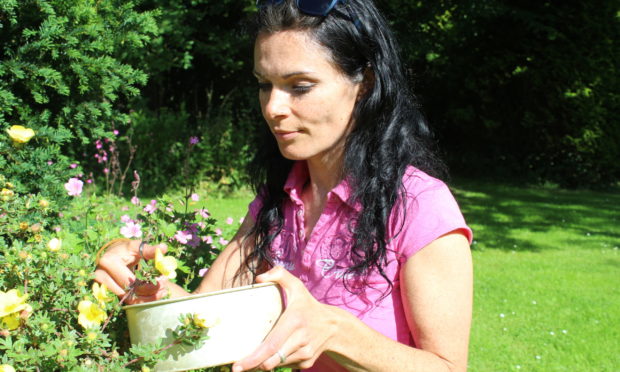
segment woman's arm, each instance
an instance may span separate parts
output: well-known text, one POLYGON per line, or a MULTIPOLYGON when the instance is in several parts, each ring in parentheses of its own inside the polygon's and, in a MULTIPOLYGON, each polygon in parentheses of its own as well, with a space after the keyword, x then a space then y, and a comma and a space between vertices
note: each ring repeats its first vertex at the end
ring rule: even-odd
MULTIPOLYGON (((245 239, 254 224, 253 217, 248 213, 238 231, 224 250, 220 253, 194 293, 202 293, 251 283, 251 277, 247 275, 238 275, 242 264, 253 243, 252 237, 245 239)), ((140 241, 134 240, 111 246, 100 259, 95 274, 95 280, 107 286, 112 292, 119 296, 125 296, 125 290, 136 278, 132 270, 138 263, 140 259, 138 249, 140 241)), ((147 284, 136 288, 134 296, 126 301, 130 304, 148 302, 160 299, 168 295, 172 298, 185 296, 189 294, 181 287, 163 277, 159 277, 157 285, 147 284)), ((165 252, 167 248, 164 244, 154 246, 145 246, 143 252, 146 259, 154 258, 156 247, 165 252)))
POLYGON ((279 352, 286 357, 285 365, 300 368, 308 368, 316 363, 322 363, 324 358, 329 358, 351 371, 465 371, 467 367, 468 344, 472 306, 472 266, 470 249, 466 238, 460 233, 451 233, 438 238, 408 260, 401 271, 402 295, 408 322, 416 344, 415 348, 394 341, 367 326, 357 318, 344 310, 317 302, 303 287, 302 283, 282 268, 275 269, 257 278, 258 281, 277 281, 287 293, 288 306, 275 328, 255 353, 233 365, 233 372, 246 370, 256 367, 268 370, 280 364, 279 352))

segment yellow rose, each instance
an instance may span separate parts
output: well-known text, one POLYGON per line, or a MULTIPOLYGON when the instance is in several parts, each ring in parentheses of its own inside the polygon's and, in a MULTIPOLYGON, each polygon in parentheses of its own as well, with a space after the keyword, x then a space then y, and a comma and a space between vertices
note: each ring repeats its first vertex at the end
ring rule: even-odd
POLYGON ((78 319, 78 323, 85 328, 90 328, 97 327, 106 319, 106 315, 105 311, 101 309, 98 305, 92 302, 87 300, 79 301, 78 308, 79 314, 78 319))
POLYGON ((164 256, 158 247, 156 248, 155 257, 155 266, 158 271, 164 276, 170 279, 174 279, 176 277, 176 273, 177 263, 175 258, 170 256, 164 256))
POLYGON ((14 330, 18 328, 20 324, 20 318, 19 313, 13 313, 13 314, 0 318, 0 328, 11 330, 14 330))
POLYGON ((57 238, 53 238, 48 242, 47 246, 49 250, 54 252, 59 250, 60 249, 62 244, 62 240, 57 238))
POLYGON ((2 364, 4 365, 0 365, 0 372, 16 372, 16 371, 12 366, 7 364, 2 364))
POLYGON ((26 294, 21 296, 18 290, 14 289, 5 292, 0 291, 0 319, 6 316, 26 309, 27 305, 25 302, 28 296, 26 294))
POLYGON ((20 125, 14 125, 6 130, 12 140, 17 143, 26 143, 36 134, 31 128, 26 128, 20 125))
POLYGON ((48 208, 49 206, 49 201, 48 201, 44 199, 40 199, 38 203, 41 208, 48 208))
POLYGON ((94 281, 92 288, 93 294, 94 296, 102 307, 104 307, 105 303, 109 302, 113 299, 109 294, 107 290, 107 286, 105 284, 99 285, 99 283, 95 282, 94 281))

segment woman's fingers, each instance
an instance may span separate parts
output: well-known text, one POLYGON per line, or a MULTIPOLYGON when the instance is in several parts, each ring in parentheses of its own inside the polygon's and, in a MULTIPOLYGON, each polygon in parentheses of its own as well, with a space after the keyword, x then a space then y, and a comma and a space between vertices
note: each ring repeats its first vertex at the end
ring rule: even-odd
POLYGON ((96 281, 102 284, 105 284, 108 289, 118 296, 124 296, 126 292, 119 286, 105 270, 101 269, 97 269, 95 272, 95 281, 96 281))
POLYGON ((143 247, 143 252, 144 258, 148 260, 156 258, 155 257, 155 252, 158 247, 163 255, 167 252, 167 246, 164 242, 159 244, 155 245, 146 245, 146 243, 143 247))

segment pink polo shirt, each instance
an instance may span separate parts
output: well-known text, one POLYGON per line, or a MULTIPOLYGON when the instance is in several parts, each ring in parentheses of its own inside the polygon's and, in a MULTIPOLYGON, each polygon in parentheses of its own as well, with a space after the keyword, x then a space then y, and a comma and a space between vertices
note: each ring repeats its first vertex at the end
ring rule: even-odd
MULTIPOLYGON (((353 314, 369 326, 388 337, 405 344, 413 346, 413 339, 405 317, 400 291, 399 275, 401 266, 414 254, 440 236, 456 230, 463 233, 471 243, 473 234, 467 225, 453 196, 444 183, 411 166, 407 170, 403 178, 403 184, 406 191, 406 209, 395 209, 390 216, 386 233, 389 242, 387 255, 388 261, 384 271, 393 283, 393 290, 386 298, 380 299, 389 286, 385 279, 378 273, 372 273, 368 280, 369 285, 362 294, 349 292, 344 286, 343 278, 350 263, 348 243, 351 239, 350 226, 360 208, 347 202, 351 191, 345 179, 328 193, 324 209, 309 237, 304 237, 304 207, 301 197, 303 187, 309 176, 305 161, 299 161, 293 167, 284 187, 290 198, 285 201, 283 206, 284 222, 282 231, 271 245, 277 264, 281 265, 301 280, 313 296, 320 302, 339 307, 353 314)), ((310 371, 344 370, 333 365, 322 365, 328 360, 321 357, 310 371)), ((262 204, 258 196, 248 207, 255 220, 262 204)))

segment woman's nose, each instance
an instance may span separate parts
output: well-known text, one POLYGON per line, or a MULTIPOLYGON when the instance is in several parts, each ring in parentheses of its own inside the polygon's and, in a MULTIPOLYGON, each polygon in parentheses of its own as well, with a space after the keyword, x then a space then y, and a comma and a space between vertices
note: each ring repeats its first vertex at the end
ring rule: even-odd
POLYGON ((266 119, 274 119, 279 117, 286 116, 289 112, 290 107, 289 106, 288 94, 284 91, 276 88, 272 88, 266 95, 265 99, 263 112, 266 119))

